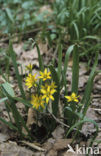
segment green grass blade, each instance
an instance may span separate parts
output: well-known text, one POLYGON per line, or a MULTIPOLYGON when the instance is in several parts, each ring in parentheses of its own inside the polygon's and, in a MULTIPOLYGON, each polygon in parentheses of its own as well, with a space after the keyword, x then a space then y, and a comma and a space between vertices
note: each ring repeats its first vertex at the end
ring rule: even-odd
POLYGON ((73 61, 72 74, 72 92, 76 92, 74 93, 78 94, 78 89, 79 75, 79 50, 77 45, 75 45, 73 53, 73 61))
POLYGON ((79 39, 79 33, 78 26, 74 20, 72 23, 72 24, 74 28, 76 35, 78 41, 79 39))
POLYGON ((4 119, 0 117, 0 121, 1 121, 12 129, 14 130, 18 130, 17 127, 15 127, 12 123, 7 121, 4 119))
POLYGON ((17 127, 20 135, 23 137, 24 135, 22 131, 22 127, 24 127, 26 131, 27 131, 29 136, 30 136, 30 133, 25 123, 25 122, 17 109, 16 104, 16 102, 13 96, 12 98, 5 89, 6 96, 7 96, 10 103, 9 104, 10 109, 12 113, 17 127))
POLYGON ((21 98, 15 97, 12 98, 18 102, 20 102, 24 104, 24 105, 28 107, 32 107, 32 106, 29 101, 25 100, 21 98))
POLYGON ((50 65, 49 68, 51 72, 53 81, 54 81, 57 86, 56 91, 57 91, 54 95, 54 99, 55 99, 52 103, 52 110, 54 115, 57 116, 58 110, 58 106, 60 95, 60 87, 59 82, 58 75, 56 71, 52 65, 50 65))
POLYGON ((18 70, 18 68, 16 60, 16 55, 13 49, 11 41, 9 45, 9 50, 12 61, 15 71, 16 76, 18 83, 18 85, 22 96, 25 100, 25 95, 22 83, 22 80, 18 70))
POLYGON ((41 71, 44 71, 44 66, 41 54, 40 55, 40 50, 38 45, 35 41, 35 45, 37 49, 38 57, 39 63, 39 67, 41 71))
POLYGON ((61 77, 62 64, 62 45, 60 43, 58 50, 59 51, 58 54, 58 74, 59 82, 61 77))
POLYGON ((86 113, 88 109, 90 102, 89 103, 91 94, 92 91, 93 83, 94 78, 96 74, 95 75, 96 71, 96 67, 98 63, 98 52, 96 53, 95 62, 92 69, 87 83, 83 98, 81 102, 82 103, 84 104, 83 115, 85 116, 86 113))
MULTIPOLYGON (((95 139, 98 133, 98 126, 96 122, 92 120, 85 117, 84 119, 79 121, 70 128, 66 135, 68 138, 68 136, 70 133, 74 128, 79 126, 83 124, 84 123, 89 122, 94 124, 96 128, 96 132, 91 141, 90 146, 91 146, 95 139)), ((74 137, 73 140, 75 139, 74 137)), ((75 137, 76 137, 76 136, 75 135, 75 137)))
POLYGON ((67 49, 64 62, 64 69, 62 71, 62 76, 61 85, 61 89, 64 85, 65 89, 65 94, 67 94, 67 86, 66 88, 67 83, 66 80, 67 82, 66 77, 66 72, 68 67, 68 63, 70 55, 74 48, 74 45, 72 45, 67 49))
POLYGON ((72 45, 67 49, 64 63, 64 76, 66 76, 66 72, 68 67, 68 63, 70 55, 74 48, 74 45, 72 45))
POLYGON ((5 8, 6 13, 9 19, 13 24, 14 22, 14 20, 10 9, 9 8, 5 8))

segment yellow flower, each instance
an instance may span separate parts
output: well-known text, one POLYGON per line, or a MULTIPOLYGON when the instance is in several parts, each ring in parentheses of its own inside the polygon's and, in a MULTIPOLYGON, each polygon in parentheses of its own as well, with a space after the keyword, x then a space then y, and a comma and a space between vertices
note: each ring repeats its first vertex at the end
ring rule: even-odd
POLYGON ((46 90, 47 90, 47 89, 49 85, 48 83, 45 83, 44 87, 42 84, 41 88, 43 88, 40 90, 44 90, 43 89, 46 90))
POLYGON ((51 85, 46 84, 45 86, 42 86, 41 93, 43 94, 42 99, 46 99, 46 103, 48 103, 50 99, 53 100, 54 100, 53 94, 57 91, 56 90, 51 88, 51 85))
POLYGON ((44 81, 48 79, 51 79, 51 75, 50 77, 51 72, 48 72, 46 68, 44 71, 45 72, 41 72, 40 70, 40 76, 38 77, 43 79, 43 81, 44 81))
POLYGON ((42 95, 38 96, 36 93, 36 95, 32 95, 31 100, 31 104, 34 106, 32 107, 38 110, 40 106, 41 107, 44 109, 45 108, 44 105, 44 100, 42 99, 42 95))
POLYGON ((55 82, 52 82, 51 85, 51 89, 53 89, 57 88, 57 85, 56 87, 55 82))
POLYGON ((50 85, 47 83, 45 83, 44 87, 42 84, 41 88, 43 88, 40 90, 44 90, 43 89, 46 90, 47 90, 47 89, 49 85, 51 89, 51 90, 57 88, 57 85, 56 87, 55 82, 52 82, 51 85, 50 85))
POLYGON ((32 71, 33 66, 34 65, 30 64, 26 66, 26 70, 32 71))
POLYGON ((80 96, 75 96, 77 95, 73 92, 70 96, 65 96, 65 98, 66 98, 68 102, 72 102, 73 101, 78 103, 79 102, 78 97, 80 96))
POLYGON ((25 85, 29 87, 27 88, 30 88, 34 86, 36 87, 36 83, 37 79, 36 78, 36 74, 32 75, 33 74, 29 74, 25 81, 26 82, 25 85))

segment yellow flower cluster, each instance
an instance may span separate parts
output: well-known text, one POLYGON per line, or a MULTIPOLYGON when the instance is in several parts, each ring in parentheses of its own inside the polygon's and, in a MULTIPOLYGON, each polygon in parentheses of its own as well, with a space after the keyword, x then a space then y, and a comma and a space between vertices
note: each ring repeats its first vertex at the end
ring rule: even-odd
MULTIPOLYGON (((57 91, 56 90, 55 88, 57 87, 54 82, 51 82, 51 85, 48 80, 52 79, 51 78, 51 72, 48 72, 47 68, 46 70, 45 68, 44 72, 41 72, 40 70, 40 76, 38 78, 43 80, 43 85, 41 85, 40 94, 40 95, 36 93, 37 94, 33 95, 32 94, 31 103, 35 109, 39 109, 40 107, 45 108, 44 105, 45 103, 49 104, 48 103, 50 99, 53 100, 54 100, 53 94, 57 91)), ((28 88, 37 87, 37 84, 36 83, 38 79, 36 78, 36 74, 32 75, 30 72, 25 81, 26 82, 25 84, 28 88)), ((32 66, 30 65, 27 67, 31 70, 32 70, 32 66)))
POLYGON ((66 98, 68 102, 77 102, 78 103, 79 102, 78 97, 80 96, 75 96, 77 95, 73 92, 70 96, 65 96, 65 98, 66 98))
POLYGON ((54 100, 53 94, 56 92, 56 88, 55 90, 56 86, 54 82, 52 82, 51 85, 48 85, 46 82, 45 86, 42 86, 41 93, 43 94, 42 99, 45 99, 46 101, 47 104, 51 98, 52 101, 53 100, 54 100))
POLYGON ((42 95, 38 96, 36 93, 36 95, 32 95, 31 99, 31 103, 33 106, 33 108, 38 109, 40 108, 38 107, 42 107, 44 110, 44 100, 42 99, 42 95))
POLYGON ((51 79, 51 75, 50 77, 51 72, 48 72, 46 68, 44 71, 45 72, 41 72, 40 70, 40 74, 39 78, 43 79, 43 81, 46 81, 47 79, 51 79))
POLYGON ((37 77, 36 79, 36 74, 32 75, 33 74, 29 74, 25 81, 26 82, 25 85, 29 87, 27 88, 30 88, 34 86, 36 87, 37 77))

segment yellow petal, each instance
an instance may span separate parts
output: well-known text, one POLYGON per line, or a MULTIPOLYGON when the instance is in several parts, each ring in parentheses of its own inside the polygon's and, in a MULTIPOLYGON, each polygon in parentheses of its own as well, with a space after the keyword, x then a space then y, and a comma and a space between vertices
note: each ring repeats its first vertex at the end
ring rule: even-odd
POLYGON ((46 103, 50 102, 49 101, 49 97, 46 97, 46 103))
POLYGON ((78 103, 79 102, 78 99, 73 100, 78 103))
POLYGON ((45 67, 44 73, 47 74, 47 69, 45 67))
POLYGON ((77 97, 75 96, 77 95, 73 92, 71 96, 73 98, 77 97))
POLYGON ((54 100, 54 98, 51 94, 50 99, 54 100))

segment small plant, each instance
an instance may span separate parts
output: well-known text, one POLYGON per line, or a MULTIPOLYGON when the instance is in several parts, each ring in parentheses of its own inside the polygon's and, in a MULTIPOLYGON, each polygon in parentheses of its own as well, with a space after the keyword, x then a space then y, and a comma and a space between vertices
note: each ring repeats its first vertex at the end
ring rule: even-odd
MULTIPOLYGON (((26 98, 26 92, 23 88, 23 80, 19 74, 16 59, 15 53, 13 50, 12 45, 10 42, 9 49, 10 55, 12 59, 13 65, 15 69, 16 76, 18 83, 19 88, 21 93, 21 97, 16 97, 14 92, 10 84, 7 82, 1 85, 2 93, 4 97, 2 98, 0 102, 5 101, 5 105, 9 116, 10 121, 8 122, 2 118, 0 118, 0 120, 7 124, 9 127, 19 132, 19 134, 23 137, 27 136, 30 139, 35 137, 33 133, 33 136, 30 131, 26 125, 25 121, 20 114, 16 106, 16 102, 18 101, 24 104, 27 112, 28 108, 30 108, 34 109, 37 113, 38 114, 43 113, 45 116, 45 113, 50 113, 50 109, 49 106, 51 106, 51 113, 56 117, 58 117, 59 111, 59 101, 61 105, 61 101, 60 99, 61 95, 61 91, 64 87, 64 103, 62 107, 65 119, 67 119, 65 123, 69 125, 70 127, 67 131, 67 137, 71 131, 72 132, 75 127, 77 128, 77 132, 75 134, 74 138, 78 135, 81 129, 83 124, 86 122, 90 122, 94 124, 96 128, 96 132, 92 140, 91 141, 91 145, 96 137, 98 131, 98 127, 95 121, 89 119, 85 116, 88 109, 90 105, 91 95, 94 77, 100 71, 96 71, 96 68, 98 60, 98 53, 96 53, 95 60, 95 62, 92 68, 86 87, 83 97, 79 99, 78 93, 79 73, 79 45, 75 44, 76 45, 71 45, 67 50, 64 63, 64 68, 62 68, 62 47, 63 46, 59 45, 58 50, 58 67, 56 68, 55 69, 54 64, 51 64, 46 67, 44 67, 41 55, 40 54, 40 50, 37 44, 35 43, 34 42, 34 46, 36 46, 38 54, 40 71, 33 75, 33 65, 31 64, 25 67, 28 72, 28 74, 25 79, 25 84, 27 87, 29 91, 29 97, 26 98), (73 57, 72 78, 72 84, 71 95, 68 95, 68 92, 66 76, 66 72, 68 69, 68 63, 69 57, 72 52, 73 57), (12 112, 15 121, 14 125, 10 116, 10 112, 12 112), (24 133, 23 128, 26 130, 27 134, 24 133)), ((52 121, 49 127, 49 125, 47 116, 44 120, 44 122, 47 130, 47 126, 48 128, 48 132, 54 130, 52 129, 56 127, 56 121, 52 120, 52 121)))

